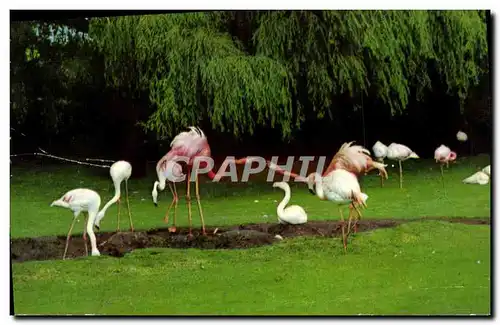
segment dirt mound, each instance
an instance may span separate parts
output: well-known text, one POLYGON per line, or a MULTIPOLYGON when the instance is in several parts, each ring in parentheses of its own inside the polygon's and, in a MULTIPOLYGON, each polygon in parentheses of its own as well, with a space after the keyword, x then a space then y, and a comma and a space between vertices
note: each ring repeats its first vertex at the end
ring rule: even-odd
MULTIPOLYGON (((341 224, 337 221, 311 221, 306 224, 298 225, 275 224, 271 223, 249 224, 231 227, 207 228, 207 235, 203 236, 198 229, 193 229, 193 236, 189 237, 187 228, 178 228, 176 233, 169 233, 167 229, 162 228, 143 231, 114 233, 110 232, 96 233, 98 247, 102 255, 121 257, 135 249, 154 247, 177 248, 222 249, 240 249, 266 245, 270 245, 279 240, 275 235, 279 235, 283 238, 301 236, 311 236, 336 237, 341 235, 341 224)), ((13 262, 21 262, 33 260, 42 260, 61 259, 64 250, 66 237, 62 236, 55 237, 17 238, 11 240, 11 258, 13 262)), ((490 224, 490 218, 459 218, 437 217, 427 217, 412 219, 369 219, 361 220, 358 225, 358 232, 368 231, 379 228, 393 227, 406 222, 425 220, 437 220, 470 224, 490 224)), ((71 239, 67 254, 67 258, 81 257, 85 255, 84 243, 81 234, 74 234, 71 239)))

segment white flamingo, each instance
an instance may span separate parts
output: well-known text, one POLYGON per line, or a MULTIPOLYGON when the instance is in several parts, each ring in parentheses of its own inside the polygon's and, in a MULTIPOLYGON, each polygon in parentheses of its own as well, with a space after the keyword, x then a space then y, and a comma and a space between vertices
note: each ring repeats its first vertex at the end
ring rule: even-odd
MULTIPOLYGON (((388 150, 388 147, 381 142, 377 141, 372 148, 375 157, 377 161, 381 162, 379 163, 384 163, 384 159, 386 158, 388 150)), ((383 187, 383 183, 384 177, 380 171, 381 186, 383 187)))
POLYGON ((130 227, 130 231, 134 231, 130 208, 128 192, 128 179, 130 178, 132 171, 132 167, 130 163, 126 161, 121 160, 114 162, 110 168, 110 175, 112 179, 114 185, 115 193, 113 197, 107 202, 97 216, 95 226, 99 230, 100 226, 100 222, 105 215, 107 209, 114 203, 118 202, 117 232, 121 231, 120 230, 120 210, 121 202, 120 198, 121 194, 121 183, 125 180, 125 190, 127 206, 129 217, 130 227))
POLYGON ((178 197, 175 185, 175 181, 178 177, 182 176, 182 168, 180 164, 174 161, 167 161, 162 158, 157 164, 156 168, 157 176, 159 181, 155 181, 153 187, 152 194, 152 198, 153 202, 156 207, 158 206, 157 199, 158 201, 158 190, 162 191, 165 189, 166 181, 169 180, 168 185, 172 193, 173 197, 172 201, 166 213, 164 220, 165 223, 168 223, 170 210, 174 205, 174 219, 173 226, 168 228, 169 232, 176 232, 176 221, 178 201, 178 197))
POLYGON ((419 156, 409 148, 407 146, 400 144, 395 143, 391 143, 388 147, 387 154, 387 158, 391 160, 397 160, 399 164, 400 180, 400 188, 402 188, 403 176, 402 166, 402 162, 410 158, 417 159, 419 158, 419 156))
POLYGON ((285 193, 283 200, 278 204, 277 211, 278 219, 280 223, 297 224, 303 224, 307 222, 307 215, 305 211, 302 207, 297 205, 293 205, 286 207, 290 200, 291 196, 291 190, 289 184, 286 182, 274 182, 273 187, 282 189, 285 193))
POLYGON ((356 176, 354 174, 343 169, 335 169, 327 175, 323 177, 318 173, 313 173, 308 176, 307 181, 310 192, 317 195, 322 200, 331 201, 338 204, 342 225, 342 233, 344 249, 345 253, 347 249, 347 237, 350 231, 352 208, 356 209, 359 217, 361 215, 356 205, 367 207, 366 202, 369 196, 361 192, 360 186, 356 176), (349 215, 349 223, 347 233, 345 230, 345 223, 342 211, 342 205, 349 205, 350 212, 349 215))
POLYGON ((85 218, 85 226, 83 236, 86 254, 88 255, 87 241, 87 231, 90 238, 91 246, 92 256, 99 256, 100 252, 97 248, 96 237, 93 231, 93 226, 101 203, 101 199, 98 193, 92 190, 84 188, 72 189, 66 193, 59 199, 52 202, 51 206, 57 206, 70 209, 74 213, 74 217, 67 235, 66 244, 63 256, 63 259, 65 259, 67 251, 72 230, 77 219, 81 212, 87 212, 87 216, 85 218))

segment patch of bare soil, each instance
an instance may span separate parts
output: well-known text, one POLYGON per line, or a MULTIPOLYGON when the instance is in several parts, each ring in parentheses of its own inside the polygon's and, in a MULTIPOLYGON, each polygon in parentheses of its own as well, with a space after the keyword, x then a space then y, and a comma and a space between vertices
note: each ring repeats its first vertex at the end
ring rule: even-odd
MULTIPOLYGON (((206 229, 207 235, 203 236, 198 229, 193 229, 193 237, 188 237, 188 228, 177 228, 177 233, 169 233, 166 228, 154 229, 146 231, 126 232, 117 233, 113 232, 106 232, 96 233, 98 247, 102 255, 121 257, 136 249, 155 247, 176 248, 223 249, 247 248, 266 245, 270 245, 279 240, 274 236, 279 235, 283 238, 301 236, 341 237, 341 225, 339 221, 310 221, 306 224, 300 225, 291 225, 267 223, 250 224, 228 227, 210 227, 206 229)), ((24 238, 11 239, 11 258, 13 262, 21 262, 33 260, 45 260, 62 259, 65 243, 65 236, 52 237, 24 238)), ((394 227, 406 222, 428 220, 436 220, 475 225, 490 225, 490 218, 460 218, 438 217, 424 217, 412 219, 362 219, 358 224, 358 232, 368 231, 379 228, 394 227)), ((71 239, 66 258, 72 258, 84 256, 85 252, 84 244, 81 234, 74 234, 71 239)))

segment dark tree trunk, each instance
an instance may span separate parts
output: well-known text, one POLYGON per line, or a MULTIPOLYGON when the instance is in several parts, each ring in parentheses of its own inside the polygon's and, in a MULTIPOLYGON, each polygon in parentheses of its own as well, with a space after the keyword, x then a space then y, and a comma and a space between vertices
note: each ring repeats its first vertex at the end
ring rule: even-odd
POLYGON ((137 124, 141 119, 141 105, 128 98, 126 99, 119 96, 114 96, 113 100, 112 111, 113 127, 115 135, 114 141, 110 141, 110 145, 115 145, 116 159, 121 159, 130 162, 133 170, 132 175, 133 178, 142 178, 146 176, 147 172, 147 159, 145 149, 145 134, 141 128, 137 124))

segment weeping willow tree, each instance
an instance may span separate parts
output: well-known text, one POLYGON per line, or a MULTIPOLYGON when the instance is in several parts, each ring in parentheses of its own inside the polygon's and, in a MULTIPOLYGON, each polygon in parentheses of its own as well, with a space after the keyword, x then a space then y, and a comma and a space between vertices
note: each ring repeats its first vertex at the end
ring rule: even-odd
POLYGON ((92 20, 90 27, 90 34, 105 55, 107 80, 116 87, 124 87, 130 90, 148 90, 150 100, 157 108, 145 125, 148 129, 169 135, 181 128, 195 124, 203 118, 209 117, 213 127, 222 130, 229 128, 237 135, 244 131, 252 132, 256 123, 276 125, 282 129, 284 135, 290 135, 292 118, 291 109, 290 83, 291 77, 286 67, 279 62, 263 55, 249 55, 243 51, 239 42, 232 39, 229 34, 223 32, 223 19, 219 13, 191 13, 189 14, 121 17, 92 20))
POLYGON ((486 61, 488 52, 485 13, 480 11, 364 11, 278 12, 263 13, 259 18, 259 26, 254 35, 254 41, 258 55, 266 55, 284 63, 296 80, 302 77, 307 79, 307 90, 309 101, 320 118, 331 108, 331 95, 348 92, 351 96, 371 90, 373 95, 389 105, 394 115, 407 107, 411 88, 415 90, 418 99, 432 87, 430 70, 435 69, 448 88, 449 94, 457 94, 463 102, 467 96, 469 88, 479 82, 479 78, 486 70, 480 66, 486 61))
POLYGON ((231 131, 236 135, 245 132, 252 133, 256 125, 268 125, 282 129, 283 137, 289 137, 294 129, 300 125, 307 110, 313 110, 318 118, 334 114, 333 99, 338 95, 347 94, 354 98, 361 94, 380 99, 390 107, 393 114, 403 111, 407 106, 413 90, 418 99, 432 88, 434 71, 440 77, 450 95, 456 95, 464 102, 471 86, 477 84, 481 75, 486 71, 487 46, 485 12, 477 11, 274 11, 270 12, 252 12, 245 16, 251 35, 245 42, 230 34, 230 13, 194 13, 93 19, 88 32, 105 57, 107 81, 116 87, 126 89, 131 93, 146 92, 155 109, 145 124, 145 128, 170 136, 179 129, 208 118, 214 128, 231 131))

